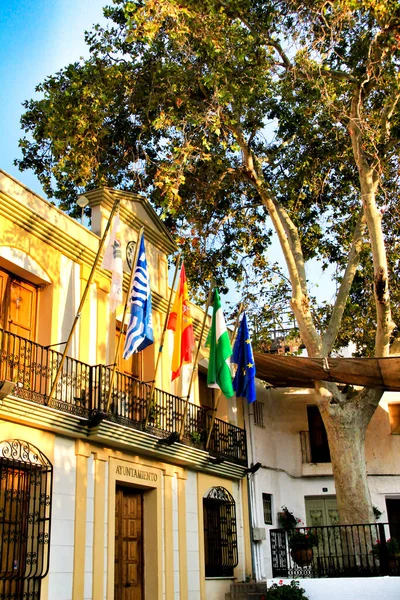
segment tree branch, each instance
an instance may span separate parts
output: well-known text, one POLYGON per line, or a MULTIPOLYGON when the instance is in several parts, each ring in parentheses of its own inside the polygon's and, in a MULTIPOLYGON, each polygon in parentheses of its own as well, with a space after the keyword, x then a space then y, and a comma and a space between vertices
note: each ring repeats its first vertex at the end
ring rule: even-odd
POLYGON ((361 121, 360 114, 362 103, 360 88, 354 91, 351 106, 349 129, 353 152, 359 173, 361 197, 369 233, 374 270, 374 292, 377 321, 377 326, 375 340, 375 356, 389 356, 390 335, 394 327, 391 315, 387 260, 383 233, 381 223, 381 217, 376 204, 376 194, 379 184, 379 174, 374 166, 369 165, 367 157, 363 151, 363 133, 360 125, 361 121))
POLYGON ((228 126, 242 150, 244 164, 251 182, 257 190, 264 205, 267 209, 277 235, 289 273, 292 289, 291 306, 297 321, 302 339, 307 349, 309 356, 319 356, 321 352, 321 339, 315 327, 311 313, 308 295, 306 289, 306 282, 303 256, 297 230, 286 211, 272 195, 266 184, 262 171, 258 168, 257 161, 251 151, 240 127, 230 124, 228 126))
POLYGON ((348 256, 347 264, 336 299, 332 314, 327 328, 325 333, 322 337, 323 356, 328 356, 331 351, 338 334, 347 300, 356 271, 358 265, 364 237, 366 230, 366 220, 363 210, 361 210, 353 235, 351 247, 348 256))

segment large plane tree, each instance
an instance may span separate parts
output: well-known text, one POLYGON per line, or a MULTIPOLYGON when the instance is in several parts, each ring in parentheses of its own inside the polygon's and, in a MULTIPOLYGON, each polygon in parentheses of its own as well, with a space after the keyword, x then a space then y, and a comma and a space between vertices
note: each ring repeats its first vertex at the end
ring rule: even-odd
MULTIPOLYGON (((91 50, 90 58, 62 69, 38 86, 43 99, 27 101, 22 123, 28 135, 21 142, 23 155, 19 167, 35 169, 47 192, 58 200, 61 207, 74 214, 76 193, 104 184, 146 192, 185 250, 187 269, 193 284, 200 286, 212 276, 243 280, 244 265, 250 262, 259 282, 264 282, 279 268, 270 264, 267 252, 273 235, 279 242, 286 270, 284 274, 289 286, 278 284, 290 294, 290 306, 309 357, 328 357, 337 345, 355 338, 360 353, 388 356, 394 330, 389 289, 389 274, 398 268, 396 196, 399 176, 400 101, 400 10, 394 0, 275 1, 249 0, 139 0, 131 2, 117 1, 105 11, 110 27, 96 27, 86 36, 91 50), (324 312, 317 310, 310 293, 306 264, 317 257, 323 266, 336 265, 337 296, 324 312)), ((364 448, 366 429, 381 397, 382 390, 342 388, 331 383, 315 382, 318 404, 328 435, 341 523, 374 521, 367 481, 364 448)))

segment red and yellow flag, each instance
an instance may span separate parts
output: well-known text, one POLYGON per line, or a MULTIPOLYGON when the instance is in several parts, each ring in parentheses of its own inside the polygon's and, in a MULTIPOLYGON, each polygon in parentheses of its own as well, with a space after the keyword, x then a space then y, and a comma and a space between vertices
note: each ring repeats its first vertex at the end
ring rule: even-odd
POLYGON ((180 375, 181 365, 192 362, 192 353, 195 346, 192 319, 190 312, 187 282, 183 263, 182 265, 178 285, 174 301, 168 321, 167 328, 175 331, 174 340, 174 345, 172 361, 172 381, 180 375))

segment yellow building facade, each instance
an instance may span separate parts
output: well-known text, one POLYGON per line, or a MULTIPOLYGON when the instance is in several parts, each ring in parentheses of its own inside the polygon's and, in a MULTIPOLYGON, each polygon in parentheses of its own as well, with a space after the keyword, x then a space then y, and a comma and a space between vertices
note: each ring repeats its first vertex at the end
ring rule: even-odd
MULTIPOLYGON (((252 572, 249 523, 246 439, 240 405, 222 398, 219 404, 210 442, 206 444, 214 410, 213 399, 205 387, 203 367, 196 371, 186 414, 183 420, 190 368, 185 367, 180 378, 171 384, 172 332, 167 332, 153 388, 155 366, 169 299, 168 258, 175 250, 173 239, 144 197, 107 188, 86 193, 91 211, 91 231, 0 170, 0 292, 1 296, 0 429, 0 525, 2 541, 0 588, 1 598, 53 600, 192 600, 224 598, 232 580, 242 581, 252 572), (110 272, 97 267, 57 381, 56 373, 115 200, 120 202, 121 235, 124 260, 124 296, 128 293, 130 271, 124 250, 137 244, 139 228, 143 226, 151 284, 155 343, 128 361, 115 354, 118 338, 125 336, 121 305, 114 314, 109 311, 110 272), (147 416, 150 396, 154 398, 154 409, 147 416), (116 376, 112 379, 113 362, 117 363, 116 376)), ((202 311, 193 307, 195 337, 199 338, 203 318, 202 311)))

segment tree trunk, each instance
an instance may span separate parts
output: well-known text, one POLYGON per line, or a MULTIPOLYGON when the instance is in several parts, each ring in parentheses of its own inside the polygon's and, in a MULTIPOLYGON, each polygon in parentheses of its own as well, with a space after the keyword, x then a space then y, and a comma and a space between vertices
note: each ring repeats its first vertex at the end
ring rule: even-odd
POLYGON ((319 407, 327 432, 336 491, 337 501, 341 524, 353 524, 374 523, 374 517, 368 484, 365 456, 365 438, 368 425, 383 393, 378 390, 364 389, 351 398, 345 398, 339 391, 332 388, 328 391, 325 384, 320 384, 319 389, 320 394, 319 407))

